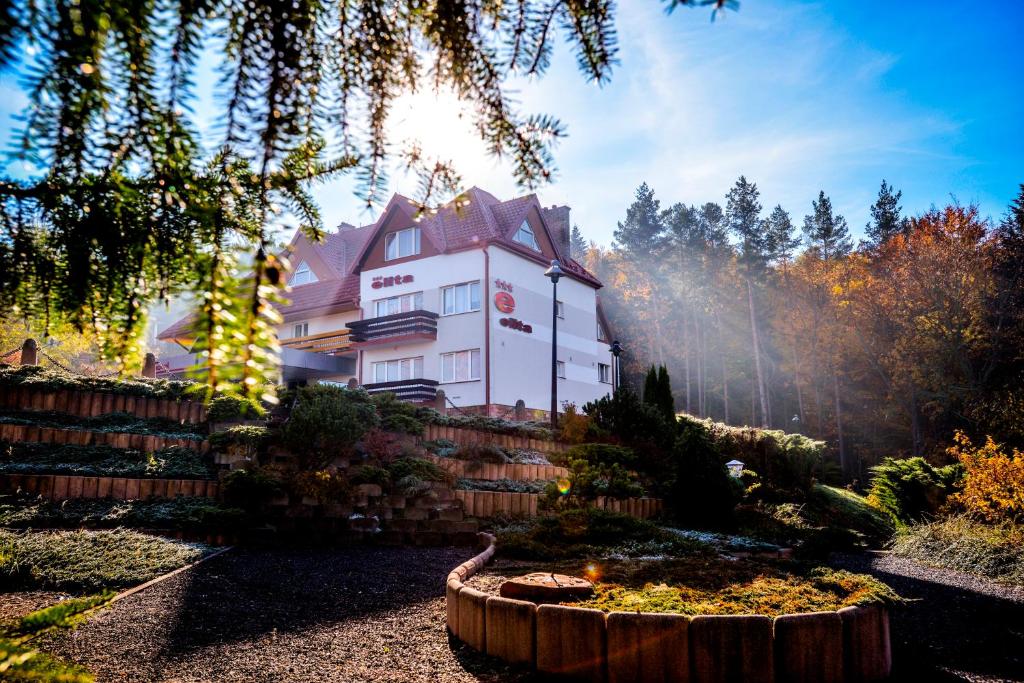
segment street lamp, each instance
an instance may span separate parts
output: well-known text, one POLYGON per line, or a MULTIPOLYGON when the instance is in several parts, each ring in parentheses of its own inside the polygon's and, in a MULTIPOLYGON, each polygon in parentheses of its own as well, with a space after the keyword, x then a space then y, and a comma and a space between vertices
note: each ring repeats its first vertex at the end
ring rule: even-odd
POLYGON ((550 266, 543 274, 552 281, 553 288, 552 311, 552 350, 551 373, 551 425, 553 429, 557 427, 557 331, 558 306, 557 297, 557 282, 564 273, 560 266, 558 259, 552 260, 550 266))
POLYGON ((620 364, 619 357, 623 350, 622 346, 618 340, 614 340, 609 348, 609 350, 613 357, 612 377, 613 389, 613 394, 617 391, 620 380, 619 366, 620 364))

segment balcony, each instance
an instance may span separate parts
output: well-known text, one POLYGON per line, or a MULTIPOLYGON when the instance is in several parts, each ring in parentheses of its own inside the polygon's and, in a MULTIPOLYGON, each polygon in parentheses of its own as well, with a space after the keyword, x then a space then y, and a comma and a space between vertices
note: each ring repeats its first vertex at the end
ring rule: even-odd
POLYGON ((433 341, 437 339, 437 313, 423 310, 417 310, 357 321, 349 322, 351 346, 358 348, 383 344, 391 345, 424 341, 433 341))
POLYGON ((391 392, 399 399, 412 402, 426 402, 435 400, 438 383, 436 380, 422 379, 403 380, 368 384, 362 386, 370 394, 391 392))
POLYGON ((346 329, 345 329, 280 340, 281 346, 293 349, 334 355, 346 351, 351 347, 350 330, 346 329))

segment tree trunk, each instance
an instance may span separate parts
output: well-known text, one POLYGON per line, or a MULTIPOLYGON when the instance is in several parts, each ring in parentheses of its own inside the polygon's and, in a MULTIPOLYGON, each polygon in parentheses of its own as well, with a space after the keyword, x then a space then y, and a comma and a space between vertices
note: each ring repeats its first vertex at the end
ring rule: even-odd
POLYGON ((684 356, 685 378, 685 407, 686 413, 691 414, 691 380, 690 351, 690 341, 687 310, 684 307, 683 316, 683 338, 684 356))
POLYGON ((768 413, 767 406, 767 397, 761 361, 760 346, 758 330, 756 319, 754 301, 751 282, 748 277, 747 281, 748 301, 752 335, 752 345, 754 354, 756 377, 757 375, 757 387, 761 408, 762 426, 767 426, 768 413))
POLYGON ((718 315, 716 311, 715 315, 719 352, 722 370, 722 374, 724 419, 725 424, 729 424, 729 411, 728 374, 725 350, 721 332, 721 323, 718 315))
POLYGON ((794 338, 792 350, 794 369, 794 382, 796 390, 798 403, 798 413, 801 425, 805 422, 805 413, 800 382, 798 356, 796 343, 794 338))
POLYGON ((916 388, 912 388, 910 399, 911 424, 912 432, 912 455, 916 457, 921 455, 922 447, 920 417, 918 409, 916 388))
POLYGON ((832 376, 835 400, 835 412, 838 448, 841 468, 845 477, 848 473, 845 445, 842 422, 842 416, 838 375, 833 366, 832 376))

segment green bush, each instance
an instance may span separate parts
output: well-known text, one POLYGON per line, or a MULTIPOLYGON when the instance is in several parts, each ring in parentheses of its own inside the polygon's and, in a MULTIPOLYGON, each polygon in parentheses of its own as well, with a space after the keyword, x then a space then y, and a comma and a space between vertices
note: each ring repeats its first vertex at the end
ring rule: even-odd
POLYGON ((425 429, 423 423, 411 416, 399 414, 393 414, 382 417, 381 426, 385 431, 417 435, 422 435, 425 429))
POLYGON ((935 514, 942 508, 949 496, 955 493, 956 486, 963 476, 963 467, 957 464, 936 468, 920 457, 904 459, 887 458, 871 469, 873 475, 868 497, 871 502, 886 513, 899 525, 909 524, 935 514))
POLYGON ((372 465, 362 465, 354 470, 349 477, 349 481, 354 485, 367 484, 375 484, 385 489, 389 488, 391 483, 391 475, 388 469, 372 465))
POLYGON ((508 463, 509 459, 503 449, 497 446, 490 444, 475 444, 473 445, 463 446, 458 448, 453 457, 473 463, 480 463, 503 464, 508 463))
POLYGON ((638 460, 634 451, 629 448, 603 443, 587 443, 573 446, 565 452, 564 457, 566 461, 581 460, 589 464, 607 466, 618 465, 624 468, 633 468, 637 466, 638 460))
POLYGON ((672 473, 665 502, 676 521, 698 528, 718 529, 730 526, 733 520, 733 511, 744 491, 741 482, 728 474, 724 461, 705 425, 699 422, 685 421, 680 423, 678 434, 671 453, 672 473))
POLYGON ((240 508, 251 514, 261 512, 272 498, 281 494, 284 490, 282 482, 271 473, 260 469, 237 469, 225 476, 221 483, 221 490, 224 501, 230 506, 240 508))
POLYGON ((200 558, 206 549, 202 545, 173 541, 128 530, 119 529, 108 531, 82 531, 18 532, 0 530, 0 575, 7 584, 36 589, 87 591, 126 587, 142 583, 200 558))
POLYGON ((285 444, 296 457, 302 469, 319 470, 328 465, 334 458, 348 454, 359 439, 370 430, 378 426, 380 418, 364 390, 351 390, 325 385, 314 385, 300 389, 297 402, 282 430, 282 436, 285 444))
POLYGON ((254 459, 264 450, 271 438, 271 432, 267 427, 251 425, 238 425, 228 429, 213 433, 209 437, 209 442, 212 449, 219 452, 230 453, 240 453, 249 459, 254 459))
POLYGON ((211 422, 226 422, 244 419, 248 420, 259 419, 265 415, 266 411, 258 401, 236 396, 218 396, 210 401, 207 412, 207 420, 211 422))
MULTIPOLYGON (((630 473, 617 462, 607 462, 600 460, 570 459, 569 464, 568 491, 563 491, 559 482, 550 482, 546 485, 542 502, 545 508, 585 506, 600 497, 607 497, 619 499, 642 497, 646 492, 634 474, 630 473)), ((628 449, 615 449, 620 452, 628 449)))
POLYGON ((426 459, 413 457, 404 457, 396 460, 388 466, 391 479, 397 481, 408 476, 414 476, 424 481, 447 482, 453 481, 451 475, 439 466, 426 459))
POLYGON ((423 441, 421 446, 429 452, 440 457, 452 457, 457 453, 458 447, 452 440, 442 438, 432 441, 423 441))
POLYGON ((70 390, 125 394, 145 397, 177 400, 200 396, 205 388, 203 384, 187 381, 139 378, 122 379, 90 377, 68 373, 55 368, 36 365, 0 365, 0 386, 7 387, 16 386, 53 391, 58 390, 70 390))
POLYGON ((682 555, 709 552, 706 544, 671 533, 650 522, 617 513, 589 508, 567 510, 553 515, 535 518, 524 523, 517 523, 497 529, 498 547, 502 555, 521 559, 552 560, 580 557, 594 557, 606 555, 612 552, 641 555, 650 554, 682 555))
POLYGON ((610 437, 622 443, 633 445, 639 442, 648 442, 658 444, 671 443, 674 432, 674 424, 667 420, 656 406, 641 402, 635 393, 624 387, 610 395, 583 405, 583 411, 590 418, 593 431, 590 438, 595 439, 610 437))
POLYGON ((214 477, 215 471, 212 462, 206 457, 190 449, 176 446, 161 449, 151 453, 130 449, 121 449, 103 445, 97 446, 83 446, 63 444, 0 442, 0 472, 28 474, 58 474, 63 475, 156 478, 204 479, 214 477))

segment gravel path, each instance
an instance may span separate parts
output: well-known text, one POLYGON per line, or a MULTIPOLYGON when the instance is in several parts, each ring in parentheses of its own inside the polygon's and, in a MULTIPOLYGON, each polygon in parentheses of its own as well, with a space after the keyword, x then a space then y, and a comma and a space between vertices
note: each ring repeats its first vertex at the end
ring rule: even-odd
POLYGON ((1024 591, 959 572, 928 567, 909 560, 890 555, 848 555, 834 557, 833 564, 854 571, 872 574, 892 587, 910 603, 892 613, 891 623, 896 679, 902 681, 1024 681, 1024 591))
POLYGON ((445 628, 443 582, 449 570, 472 555, 469 549, 355 547, 331 550, 234 550, 106 608, 76 630, 49 635, 38 644, 45 650, 80 663, 97 674, 97 681, 307 681, 459 683, 473 681, 523 682, 533 680, 525 673, 509 669, 449 640, 445 628))

